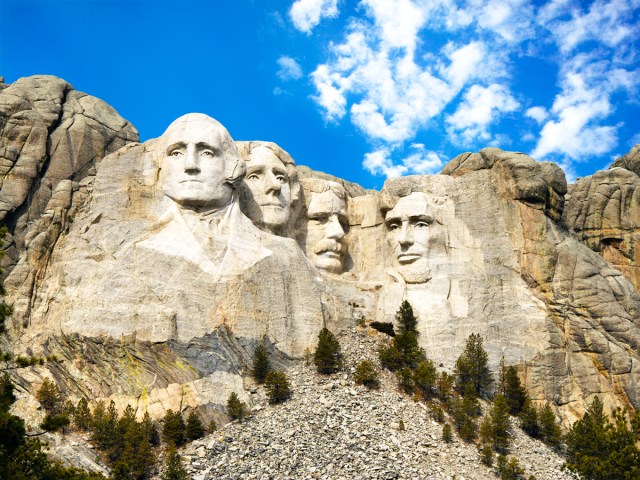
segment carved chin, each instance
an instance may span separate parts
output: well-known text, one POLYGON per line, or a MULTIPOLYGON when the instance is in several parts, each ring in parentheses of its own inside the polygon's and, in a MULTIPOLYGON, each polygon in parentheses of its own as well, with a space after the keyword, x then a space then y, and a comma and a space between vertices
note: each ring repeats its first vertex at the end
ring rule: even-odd
POLYGON ((431 279, 431 271, 427 265, 423 262, 417 262, 414 264, 404 265, 396 264, 395 268, 402 276, 406 283, 411 284, 416 284, 425 283, 431 279))
POLYGON ((315 267, 321 270, 331 273, 342 273, 342 257, 338 255, 334 252, 323 252, 315 255, 314 259, 314 263, 315 267))
POLYGON ((263 226, 271 230, 275 230, 279 229, 285 225, 288 219, 289 213, 289 209, 281 207, 273 206, 266 206, 262 208, 262 220, 261 222, 263 226))

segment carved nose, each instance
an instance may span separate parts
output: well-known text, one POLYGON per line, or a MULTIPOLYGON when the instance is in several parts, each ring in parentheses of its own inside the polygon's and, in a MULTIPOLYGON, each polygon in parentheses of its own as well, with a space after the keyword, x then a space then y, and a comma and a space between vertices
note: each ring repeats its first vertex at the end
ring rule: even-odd
POLYGON ((334 214, 330 217, 327 225, 325 230, 327 238, 338 240, 342 239, 346 235, 337 215, 334 214))
POLYGON ((279 180, 275 175, 271 173, 267 173, 265 176, 264 183, 265 193, 276 193, 280 191, 282 186, 281 182, 279 180))
POLYGON ((186 152, 184 168, 186 172, 199 172, 200 170, 199 163, 199 159, 197 153, 194 148, 190 148, 188 147, 186 152))
POLYGON ((413 236, 411 230, 405 225, 403 225, 400 230, 398 238, 398 240, 401 245, 409 245, 413 243, 413 236))

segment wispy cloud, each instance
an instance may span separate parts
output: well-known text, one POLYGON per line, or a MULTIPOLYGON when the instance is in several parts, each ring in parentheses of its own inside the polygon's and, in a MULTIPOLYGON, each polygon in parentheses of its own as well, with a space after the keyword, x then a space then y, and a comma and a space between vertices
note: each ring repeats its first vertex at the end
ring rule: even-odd
POLYGON ((339 14, 338 7, 338 0, 296 0, 293 4, 289 12, 291 18, 295 27, 301 31, 310 34, 314 27, 318 25, 323 17, 331 18, 335 17, 339 14))
POLYGON ((303 72, 301 67, 296 60, 288 56, 281 56, 277 61, 279 68, 277 72, 277 76, 284 81, 293 80, 297 80, 303 77, 303 72))
MULTIPOLYGON (((535 143, 532 154, 539 159, 548 158, 562 162, 572 172, 571 161, 608 152, 617 145, 619 122, 609 120, 614 110, 612 96, 619 92, 633 92, 640 72, 636 69, 640 31, 637 20, 640 0, 596 0, 586 8, 574 0, 552 0, 541 6, 529 0, 361 0, 356 8, 360 16, 347 19, 345 34, 326 44, 327 58, 312 69, 310 76, 315 89, 313 98, 327 121, 341 122, 348 118, 370 143, 372 151, 363 158, 363 168, 374 174, 392 176, 435 171, 445 158, 439 148, 410 151, 409 145, 428 131, 448 134, 438 145, 465 146, 480 148, 488 144, 509 144, 512 140, 501 127, 505 118, 531 126, 534 119, 539 131, 522 131, 519 138, 535 143), (518 61, 523 55, 540 56, 558 66, 557 95, 531 99, 516 89, 518 61)), ((289 11, 296 27, 307 33, 324 18, 338 15, 338 1, 297 0, 289 11)))

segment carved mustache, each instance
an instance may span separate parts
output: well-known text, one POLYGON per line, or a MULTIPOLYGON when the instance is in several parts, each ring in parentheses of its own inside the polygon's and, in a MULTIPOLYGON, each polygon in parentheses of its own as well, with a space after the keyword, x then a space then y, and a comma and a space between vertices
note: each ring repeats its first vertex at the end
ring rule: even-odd
POLYGON ((340 254, 342 253, 344 249, 343 245, 333 240, 322 240, 317 244, 315 245, 313 250, 315 254, 318 254, 329 251, 334 252, 340 254))

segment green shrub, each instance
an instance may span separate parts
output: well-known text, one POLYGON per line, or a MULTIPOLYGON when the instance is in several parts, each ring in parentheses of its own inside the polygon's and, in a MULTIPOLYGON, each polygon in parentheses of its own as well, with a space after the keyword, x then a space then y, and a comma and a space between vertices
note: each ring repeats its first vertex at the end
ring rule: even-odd
POLYGON ((69 426, 70 422, 68 415, 64 414, 57 414, 47 413, 44 420, 40 427, 49 432, 57 431, 63 429, 63 433, 65 427, 69 426))
POLYGON ((538 414, 540 437, 544 442, 553 447, 559 447, 561 440, 561 429, 557 423, 555 415, 549 404, 545 404, 545 406, 541 408, 538 414))
POLYGON ((540 429, 537 410, 532 404, 531 400, 528 398, 526 398, 522 408, 519 415, 520 423, 521 428, 532 438, 540 438, 540 429))
POLYGON ((265 386, 269 398, 269 402, 273 404, 281 403, 289 399, 292 394, 288 378, 284 372, 276 370, 272 370, 267 375, 265 381, 265 386))
POLYGON ((174 445, 170 444, 167 450, 167 454, 165 462, 165 468, 163 473, 160 478, 163 480, 188 480, 188 475, 182 463, 179 455, 174 445))
POLYGON ((409 394, 413 393, 415 387, 413 379, 413 373, 410 367, 403 367, 396 372, 396 376, 398 383, 399 388, 405 393, 409 394))
POLYGON ((36 398, 40 403, 45 411, 53 414, 61 412, 62 402, 62 397, 57 385, 47 378, 45 378, 42 384, 36 393, 36 398))
POLYGON ((486 445, 485 445, 481 448, 480 453, 480 458, 482 463, 487 466, 491 467, 493 464, 493 451, 490 446, 486 445))
POLYGON ((354 375, 354 380, 356 384, 363 385, 369 389, 376 389, 380 387, 379 376, 378 371, 375 366, 374 363, 369 360, 362 360, 356 367, 354 375))
POLYGON ((85 431, 90 429, 92 422, 92 416, 88 404, 88 400, 83 396, 78 402, 75 408, 72 416, 74 424, 77 429, 85 431))
POLYGON ((514 457, 507 458, 503 455, 498 455, 497 462, 497 470, 501 480, 521 480, 524 474, 524 470, 520 466, 518 460, 514 457))
POLYGON ((426 400, 430 399, 435 392, 436 387, 437 375, 436 369, 434 364, 430 359, 425 359, 419 363, 413 374, 413 378, 415 386, 426 400))
POLYGON ((212 433, 216 431, 217 429, 217 425, 215 421, 215 420, 212 419, 209 423, 207 427, 207 431, 208 433, 212 433))
POLYGON ((443 423, 445 419, 444 411, 443 410, 441 406, 436 404, 434 404, 430 406, 430 410, 431 418, 435 421, 439 423, 443 423))

